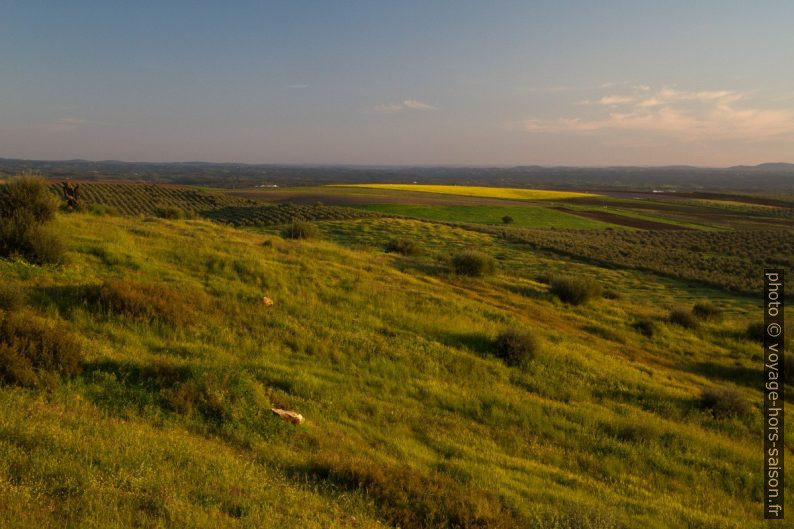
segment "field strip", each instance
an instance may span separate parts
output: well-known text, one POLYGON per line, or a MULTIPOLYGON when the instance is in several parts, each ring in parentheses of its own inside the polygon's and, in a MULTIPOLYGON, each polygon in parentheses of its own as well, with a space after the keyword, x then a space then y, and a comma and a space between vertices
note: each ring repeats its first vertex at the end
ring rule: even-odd
POLYGON ((508 188, 468 186, 407 184, 335 184, 328 187, 347 187, 409 191, 466 196, 521 200, 548 200, 592 197, 601 196, 591 193, 571 192, 540 189, 508 188))

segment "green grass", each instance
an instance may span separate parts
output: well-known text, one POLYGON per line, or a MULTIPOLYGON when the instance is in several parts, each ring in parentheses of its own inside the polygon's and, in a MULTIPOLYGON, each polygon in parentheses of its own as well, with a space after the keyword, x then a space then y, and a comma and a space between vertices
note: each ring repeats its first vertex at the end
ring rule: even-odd
POLYGON ((317 223, 323 237, 315 240, 283 240, 275 228, 245 231, 201 220, 168 220, 74 214, 56 220, 67 241, 70 260, 63 267, 41 267, 0 259, 0 278, 27 291, 27 309, 79 335, 86 360, 80 374, 57 380, 49 389, 0 386, 0 525, 7 527, 402 527, 647 527, 763 527, 759 451, 761 393, 756 383, 762 352, 743 332, 761 311, 756 300, 631 270, 607 269, 537 253, 489 234, 415 220, 378 218, 317 223), (620 293, 620 300, 601 299, 574 308, 560 302, 538 278, 555 274, 586 275, 620 293), (497 338, 508 329, 527 329, 537 341, 536 355, 525 366, 514 367, 497 357, 497 338), (717 417, 700 405, 707 388, 733 388, 753 406, 751 415, 717 417), (494 275, 481 278, 460 277, 449 271, 449 256, 475 248, 499 261, 494 275), (719 308, 724 317, 689 330, 666 322, 670 308, 707 300, 719 308), (383 252, 386 241, 395 238, 415 241, 423 252, 410 256, 383 252), (288 426, 269 413, 271 405, 296 410, 307 418, 301 427, 288 426), (127 300, 123 310, 93 294, 104 284, 127 300), (651 339, 633 328, 641 317, 658 324, 651 339), (163 285, 164 297, 148 286, 129 302, 133 285, 163 285), (147 295, 157 310, 143 311, 147 295))
POLYGON ((503 224, 502 217, 507 215, 513 218, 512 226, 531 228, 557 228, 600 229, 617 226, 609 223, 593 220, 538 206, 446 206, 387 204, 368 204, 353 207, 360 209, 382 213, 407 216, 422 219, 447 222, 462 222, 484 224, 503 224))

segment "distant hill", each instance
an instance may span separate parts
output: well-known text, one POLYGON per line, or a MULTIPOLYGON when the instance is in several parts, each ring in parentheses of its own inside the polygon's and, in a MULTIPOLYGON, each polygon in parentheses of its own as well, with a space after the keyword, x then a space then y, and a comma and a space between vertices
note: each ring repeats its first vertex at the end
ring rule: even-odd
POLYGON ((642 167, 636 166, 594 167, 539 166, 491 167, 410 166, 332 166, 187 162, 169 163, 76 160, 54 161, 0 159, 0 178, 24 171, 37 171, 50 178, 109 179, 122 179, 131 181, 206 185, 226 188, 249 187, 260 185, 298 186, 346 183, 379 182, 386 183, 431 183, 453 185, 479 185, 513 187, 538 187, 567 189, 600 188, 643 190, 665 189, 670 190, 738 192, 794 193, 794 163, 766 163, 754 166, 738 166, 726 168, 712 168, 685 166, 642 167))

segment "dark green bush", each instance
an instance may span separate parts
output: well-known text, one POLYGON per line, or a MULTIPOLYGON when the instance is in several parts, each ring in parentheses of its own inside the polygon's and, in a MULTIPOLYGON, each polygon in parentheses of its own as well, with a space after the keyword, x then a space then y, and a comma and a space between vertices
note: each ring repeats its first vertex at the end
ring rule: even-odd
POLYGON ((0 283, 0 309, 7 311, 14 311, 19 309, 26 304, 27 298, 27 292, 21 287, 17 285, 9 283, 0 283))
POLYGON ((689 329, 695 329, 698 325, 698 320, 689 310, 682 308, 675 308, 670 313, 668 317, 668 321, 673 324, 689 329))
POLYGON ((503 224, 511 224, 515 221, 514 220, 511 216, 507 215, 503 216, 501 220, 502 220, 503 224))
POLYGON ((763 322, 753 322, 748 325, 745 334, 748 339, 759 342, 763 342, 765 334, 765 327, 763 322))
POLYGON ((294 239, 307 239, 319 237, 319 230, 315 224, 306 221, 296 220, 284 228, 281 233, 283 238, 294 239))
POLYGON ((0 256, 8 257, 14 255, 18 255, 35 264, 60 263, 65 260, 65 248, 54 232, 48 229, 47 225, 54 218, 59 202, 49 190, 43 178, 32 175, 24 175, 14 178, 5 185, 0 186, 0 256))
POLYGON ((535 358, 539 350, 539 342, 535 335, 529 331, 518 329, 510 329, 501 333, 497 338, 495 346, 495 354, 505 362, 508 366, 524 366, 531 360, 535 358))
POLYGON ((657 329, 657 325, 655 321, 647 318, 643 318, 633 323, 632 327, 638 332, 643 335, 647 337, 652 337, 656 333, 657 329))
POLYGON ((408 256, 417 255, 421 253, 421 247, 414 241, 407 239, 400 238, 400 239, 390 239, 385 246, 385 252, 390 253, 397 253, 408 256))
POLYGON ((456 274, 470 276, 483 276, 491 274, 495 271, 495 261, 491 256, 475 251, 466 251, 453 256, 451 261, 453 270, 456 274))
POLYGON ((47 382, 49 376, 56 373, 68 377, 74 376, 80 373, 83 359, 81 341, 62 325, 49 322, 30 313, 5 313, 0 324, 0 382, 4 384, 12 384, 32 387, 47 382))
POLYGON ((694 305, 692 311, 693 316, 699 320, 710 321, 719 320, 722 315, 722 311, 711 302, 701 302, 694 305))
POLYGON ((734 388, 708 388, 703 390, 700 400, 700 406, 704 409, 709 410, 715 418, 722 419, 732 417, 744 417, 750 414, 752 410, 750 403, 747 400, 739 391, 734 388))
POLYGON ((600 297, 602 293, 602 289, 599 283, 590 278, 586 278, 569 276, 556 276, 550 279, 550 292, 557 296, 562 301, 574 305, 578 305, 583 304, 595 298, 600 297))

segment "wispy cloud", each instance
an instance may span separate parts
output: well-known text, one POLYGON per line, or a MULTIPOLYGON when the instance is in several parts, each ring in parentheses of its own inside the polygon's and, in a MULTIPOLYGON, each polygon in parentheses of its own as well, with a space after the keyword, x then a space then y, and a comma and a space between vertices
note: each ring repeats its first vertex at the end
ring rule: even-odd
POLYGON ((400 102, 386 103, 373 106, 371 110, 376 113, 383 114, 396 114, 407 110, 420 111, 432 111, 438 108, 434 106, 415 99, 407 99, 400 102))
POLYGON ((644 131, 665 134, 685 140, 732 139, 753 141, 779 136, 794 135, 794 108, 761 108, 747 102, 747 94, 729 90, 699 91, 689 91, 666 87, 655 89, 642 85, 636 85, 624 92, 605 95, 596 100, 579 102, 593 107, 585 112, 586 116, 566 116, 550 119, 528 119, 520 125, 523 130, 536 133, 585 133, 597 131, 616 130, 644 131))
POLYGON ((67 117, 63 118, 59 118, 47 123, 40 125, 41 128, 48 131, 57 132, 71 131, 84 126, 95 123, 87 119, 72 117, 67 117))

